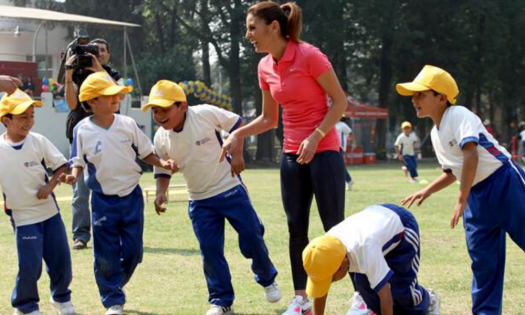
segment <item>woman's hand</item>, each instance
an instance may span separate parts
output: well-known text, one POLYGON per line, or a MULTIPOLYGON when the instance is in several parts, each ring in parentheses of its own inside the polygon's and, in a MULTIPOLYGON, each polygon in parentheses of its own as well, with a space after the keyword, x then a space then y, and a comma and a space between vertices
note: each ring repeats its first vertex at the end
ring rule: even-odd
POLYGON ((314 131, 312 134, 301 143, 297 152, 298 157, 296 161, 300 164, 307 164, 311 162, 316 152, 319 143, 322 138, 318 132, 314 131))

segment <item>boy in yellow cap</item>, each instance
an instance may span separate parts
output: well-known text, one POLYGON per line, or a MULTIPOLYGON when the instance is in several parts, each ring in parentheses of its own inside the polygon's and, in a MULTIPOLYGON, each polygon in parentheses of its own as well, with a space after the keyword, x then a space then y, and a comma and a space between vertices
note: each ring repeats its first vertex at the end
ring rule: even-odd
POLYGON ((303 265, 308 276, 306 291, 314 300, 313 315, 320 315, 324 314, 327 297, 332 282, 339 281, 349 273, 355 289, 360 294, 355 294, 348 315, 370 315, 374 314, 385 315, 440 315, 440 302, 436 294, 431 290, 427 290, 419 285, 417 277, 420 261, 420 241, 418 224, 414 216, 404 208, 391 204, 371 205, 346 219, 329 230, 325 235, 312 240, 303 252, 303 265))
POLYGON ((394 144, 398 158, 404 165, 403 170, 407 170, 410 175, 410 183, 418 183, 417 158, 415 152, 416 147, 418 142, 418 138, 412 131, 412 125, 409 121, 404 121, 401 125, 402 132, 397 138, 394 144))
POLYGON ((49 140, 41 135, 30 131, 34 124, 34 107, 42 107, 42 102, 32 100, 27 94, 18 89, 10 95, 3 95, 0 105, 0 119, 7 129, 0 137, 0 183, 4 196, 6 213, 10 216, 15 232, 19 270, 11 299, 11 303, 15 310, 14 314, 40 315, 37 283, 42 271, 42 260, 45 261, 50 279, 51 293, 50 301, 60 315, 75 315, 75 310, 71 302, 71 292, 69 288, 72 278, 71 258, 65 229, 53 191, 59 182, 59 178, 67 169, 67 160, 49 140), (49 180, 46 168, 51 168, 55 173, 49 180))
POLYGON ((472 286, 472 314, 501 314, 505 258, 506 231, 521 249, 525 251, 525 230, 522 225, 525 220, 525 174, 519 165, 513 162, 510 155, 486 129, 479 117, 463 106, 454 106, 459 90, 455 81, 451 75, 442 69, 426 65, 413 82, 398 84, 396 88, 399 94, 411 97, 419 118, 429 117, 433 120, 434 126, 431 132, 432 144, 444 173, 425 188, 405 198, 401 202, 409 207, 416 201, 418 206, 431 195, 459 180, 460 188, 450 225, 454 229, 462 215, 466 233, 467 245, 472 262, 473 279, 472 286))
MULTIPOLYGON (((222 145, 221 131, 231 132, 242 125, 242 118, 233 113, 211 105, 200 105, 188 107, 185 93, 179 85, 167 80, 160 80, 151 90, 148 102, 142 110, 152 109, 155 122, 160 125, 154 138, 155 150, 160 157, 174 160, 183 174, 187 184, 190 197, 189 214, 202 253, 205 277, 207 282, 211 307, 206 314, 211 315, 233 314, 234 293, 229 268, 224 255, 224 223, 226 218, 238 233, 241 253, 247 258, 252 259, 252 267, 257 283, 264 287, 267 301, 273 303, 281 300, 281 292, 275 280, 277 271, 270 259, 268 250, 263 239, 264 228, 252 205, 240 176, 244 166, 241 148, 225 161, 219 162, 222 145)), ((169 185, 171 173, 155 167, 155 176, 157 183, 157 196, 155 200, 155 209, 159 215, 167 210, 163 205, 167 199, 165 194, 169 185)))
POLYGON ((79 101, 87 102, 94 114, 82 120, 75 128, 71 154, 72 174, 64 176, 63 181, 73 184, 82 170, 87 185, 92 191, 91 205, 94 246, 94 262, 95 276, 103 305, 107 308, 107 315, 121 315, 126 301, 123 288, 130 279, 137 265, 142 261, 143 249, 144 202, 139 182, 142 171, 136 161, 137 157, 150 164, 172 171, 174 162, 162 160, 155 154, 151 141, 139 128, 136 122, 130 117, 115 114, 119 106, 119 95, 131 92, 132 86, 118 86, 105 71, 90 74, 80 87, 79 101))

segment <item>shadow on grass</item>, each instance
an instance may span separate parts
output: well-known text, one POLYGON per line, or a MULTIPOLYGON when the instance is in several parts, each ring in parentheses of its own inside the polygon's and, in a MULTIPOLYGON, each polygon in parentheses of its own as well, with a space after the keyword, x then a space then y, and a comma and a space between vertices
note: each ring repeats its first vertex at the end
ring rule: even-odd
POLYGON ((167 255, 171 255, 176 254, 174 255, 189 256, 200 255, 200 251, 196 249, 190 249, 168 248, 158 248, 144 247, 144 252, 146 253, 159 254, 167 255))

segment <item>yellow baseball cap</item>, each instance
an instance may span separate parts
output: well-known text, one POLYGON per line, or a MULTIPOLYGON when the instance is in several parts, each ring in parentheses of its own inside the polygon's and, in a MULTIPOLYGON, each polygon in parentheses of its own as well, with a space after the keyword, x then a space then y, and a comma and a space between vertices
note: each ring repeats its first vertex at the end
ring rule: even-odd
POLYGON ((401 128, 404 129, 408 127, 412 128, 412 126, 410 122, 406 121, 401 124, 401 128))
POLYGON ((105 71, 100 71, 91 74, 86 78, 82 84, 80 89, 79 100, 82 102, 90 100, 96 98, 100 96, 110 96, 120 94, 125 94, 129 93, 133 90, 132 86, 123 86, 117 85, 110 75, 105 71))
POLYGON ((327 294, 331 284, 333 276, 340 267, 346 254, 346 248, 338 238, 330 235, 325 235, 314 239, 310 242, 303 252, 303 266, 308 276, 306 291, 307 295, 315 298, 324 296, 327 294))
POLYGON ((15 92, 10 95, 5 94, 2 98, 0 102, 0 118, 8 114, 19 115, 23 113, 31 106, 41 107, 43 102, 34 100, 28 95, 21 90, 17 89, 15 92))
POLYGON ((424 91, 433 90, 441 94, 445 94, 447 96, 447 100, 452 104, 456 104, 456 98, 459 93, 458 87, 453 77, 449 73, 442 69, 431 65, 426 65, 420 72, 414 80, 413 82, 403 83, 396 84, 396 89, 399 94, 405 96, 412 96, 416 92, 422 92, 424 91))
POLYGON ((150 92, 149 96, 148 103, 142 107, 143 112, 147 110, 153 106, 158 106, 166 108, 172 106, 176 102, 186 102, 187 100, 185 93, 181 86, 174 82, 167 80, 160 80, 153 86, 150 92))

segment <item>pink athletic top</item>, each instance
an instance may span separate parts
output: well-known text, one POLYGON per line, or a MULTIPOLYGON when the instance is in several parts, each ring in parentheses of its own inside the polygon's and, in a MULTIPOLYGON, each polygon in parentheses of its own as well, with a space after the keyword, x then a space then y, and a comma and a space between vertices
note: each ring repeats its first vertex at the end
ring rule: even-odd
MULTIPOLYGON (((317 78, 332 67, 327 57, 318 48, 306 43, 299 43, 289 40, 283 57, 276 63, 270 53, 261 60, 258 67, 259 83, 261 90, 269 90, 273 98, 283 106, 284 146, 284 153, 296 153, 302 141, 308 137, 321 123, 329 109, 326 91, 317 83, 317 78)), ((337 130, 333 127, 319 143, 316 152, 332 150, 339 151, 339 140, 337 130)))

